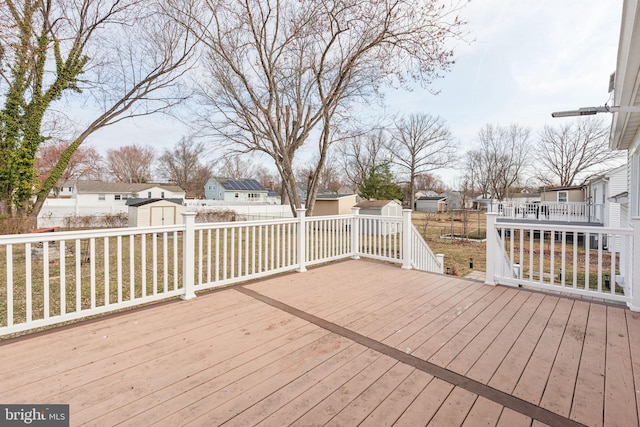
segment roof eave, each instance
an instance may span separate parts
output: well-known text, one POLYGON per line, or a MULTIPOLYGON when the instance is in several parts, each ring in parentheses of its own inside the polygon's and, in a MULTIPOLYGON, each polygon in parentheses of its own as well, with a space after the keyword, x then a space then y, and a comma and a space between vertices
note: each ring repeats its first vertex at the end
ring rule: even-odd
MULTIPOLYGON (((616 71, 614 86, 614 106, 640 106, 640 94, 638 90, 640 85, 640 2, 625 1, 623 7, 616 71)), ((618 112, 613 114, 610 138, 610 148, 614 150, 626 150, 631 146, 640 126, 640 113, 618 112)))

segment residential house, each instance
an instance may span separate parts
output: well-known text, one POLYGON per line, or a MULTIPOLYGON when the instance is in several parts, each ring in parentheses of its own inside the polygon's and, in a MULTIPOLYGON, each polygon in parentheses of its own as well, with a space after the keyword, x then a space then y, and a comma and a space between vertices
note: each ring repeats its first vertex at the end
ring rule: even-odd
POLYGON ((616 201, 618 196, 627 192, 627 166, 625 164, 602 174, 591 179, 585 184, 585 192, 587 200, 593 208, 594 216, 606 227, 621 227, 621 207, 620 202, 616 201))
POLYGON ((581 186, 566 186, 562 187, 543 187, 540 191, 540 202, 561 203, 581 203, 585 202, 585 197, 584 188, 581 186))
MULTIPOLYGON (((637 83, 640 75, 640 2, 628 0, 624 2, 617 65, 613 82, 613 100, 612 105, 624 107, 628 106, 640 108, 640 87, 637 83)), ((622 111, 613 112, 612 127, 610 137, 610 148, 614 150, 626 150, 628 154, 627 163, 627 184, 626 193, 609 194, 620 206, 622 227, 632 227, 632 218, 640 217, 640 112, 622 111)), ((639 260, 635 260, 636 266, 639 260)))
POLYGON ((77 181, 75 185, 72 198, 76 199, 76 204, 79 206, 87 205, 91 206, 102 205, 116 205, 125 206, 128 199, 134 198, 149 199, 153 198, 162 199, 184 199, 185 195, 185 191, 180 187, 172 184, 152 183, 111 183, 99 181, 77 181))
POLYGON ((463 198, 461 193, 457 191, 453 191, 446 193, 441 194, 446 197, 446 210, 454 210, 463 209, 463 198))
POLYGON ((259 182, 254 179, 236 179, 220 177, 211 177, 205 185, 205 198, 212 200, 220 200, 228 202, 247 203, 267 203, 268 190, 262 186, 259 182))

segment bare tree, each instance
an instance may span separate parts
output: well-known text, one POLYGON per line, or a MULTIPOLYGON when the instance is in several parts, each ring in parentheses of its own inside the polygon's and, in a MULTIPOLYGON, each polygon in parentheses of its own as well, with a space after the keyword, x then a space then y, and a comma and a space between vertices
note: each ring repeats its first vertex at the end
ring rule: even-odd
POLYGON ((405 176, 408 184, 409 202, 411 207, 415 207, 415 178, 420 174, 447 167, 453 165, 456 159, 454 155, 457 143, 454 139, 450 130, 444 121, 440 117, 427 114, 411 114, 410 116, 401 118, 395 122, 390 150, 393 162, 405 176))
POLYGON ((255 177, 261 185, 266 188, 276 190, 276 187, 279 187, 279 177, 274 173, 265 167, 263 166, 259 166, 256 171, 255 177))
POLYGON ((162 9, 164 3, 153 0, 19 0, 6 0, 0 3, 0 43, 3 53, 0 57, 0 86, 3 92, 0 124, 0 211, 36 217, 50 191, 63 175, 73 154, 86 139, 100 129, 128 118, 163 111, 184 99, 184 94, 175 91, 177 81, 188 68, 194 53, 195 39, 180 25, 169 19, 162 9), (39 182, 35 179, 34 163, 38 147, 49 138, 47 124, 56 111, 61 112, 56 119, 66 118, 67 132, 64 139, 70 141, 46 180, 39 182), (73 110, 64 103, 79 103, 83 107, 77 117, 72 117, 73 110), (35 194, 36 200, 32 207, 30 202, 35 194))
POLYGON ((388 164, 390 161, 390 155, 387 149, 388 143, 388 135, 386 131, 379 129, 368 132, 358 132, 336 145, 338 158, 341 162, 346 180, 349 186, 356 188, 368 177, 371 170, 383 164, 388 164))
POLYGON ((258 175, 258 166, 248 159, 236 154, 237 155, 228 155, 223 157, 216 168, 216 175, 234 179, 255 179, 258 175))
POLYGON ((152 181, 152 163, 155 157, 153 149, 135 144, 121 147, 117 149, 111 149, 107 151, 106 162, 106 167, 109 173, 116 182, 135 183, 146 183, 152 181))
POLYGON ((431 190, 436 192, 440 194, 446 192, 448 188, 440 177, 432 173, 425 172, 417 175, 416 174, 415 183, 416 190, 431 190))
MULTIPOLYGON (((80 179, 101 179, 104 171, 103 158, 94 147, 88 146, 80 146, 73 154, 68 163, 66 168, 52 189, 55 196, 58 197, 61 188, 65 182, 72 181, 76 181, 80 179)), ((38 150, 35 161, 35 168, 41 181, 46 180, 59 161, 61 155, 67 148, 70 142, 62 141, 59 141, 43 145, 38 150)))
MULTIPOLYGON (((340 170, 336 155, 330 152, 318 178, 319 180, 319 188, 330 192, 337 193, 339 189, 343 186, 340 170)), ((295 173, 297 182, 302 183, 309 186, 317 167, 318 160, 317 158, 312 160, 307 164, 301 167, 295 168, 295 173)))
POLYGON ((610 150, 608 146, 609 138, 609 127, 600 119, 590 117, 562 124, 556 127, 546 125, 540 134, 536 146, 536 158, 538 162, 536 178, 546 185, 573 186, 578 177, 596 167, 605 168, 610 161, 620 159, 621 153, 610 150))
POLYGON ((522 180, 529 156, 527 149, 530 131, 515 124, 507 127, 496 126, 487 124, 478 133, 479 148, 467 152, 467 160, 465 165, 467 177, 481 193, 500 200, 507 196, 510 188, 522 180))
POLYGON ((157 170, 160 177, 174 183, 182 188, 186 193, 187 197, 203 198, 206 183, 212 175, 211 170, 202 163, 206 149, 204 143, 200 142, 196 142, 187 138, 181 138, 176 144, 173 149, 166 149, 158 159, 158 166, 157 170))
POLYGON ((294 160, 297 151, 311 138, 317 138, 317 162, 306 203, 307 210, 311 212, 329 147, 335 140, 336 122, 348 116, 348 108, 352 103, 378 95, 377 89, 383 84, 415 80, 427 84, 452 63, 452 53, 445 43, 459 31, 461 23, 455 15, 459 7, 448 2, 430 1, 418 4, 408 0, 349 0, 338 2, 319 0, 231 0, 223 4, 211 1, 191 0, 171 0, 179 19, 198 20, 197 26, 189 25, 206 46, 205 58, 208 81, 202 80, 200 86, 204 100, 213 110, 207 125, 225 141, 232 144, 240 151, 259 151, 271 156, 279 172, 293 212, 301 205, 296 187, 294 160))

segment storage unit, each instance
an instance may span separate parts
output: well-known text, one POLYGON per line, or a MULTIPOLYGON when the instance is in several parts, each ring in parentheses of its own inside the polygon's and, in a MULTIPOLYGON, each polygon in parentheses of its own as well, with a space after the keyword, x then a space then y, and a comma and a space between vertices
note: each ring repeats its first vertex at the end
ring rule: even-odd
POLYGON ((131 199, 127 201, 129 217, 129 227, 135 227, 182 224, 182 213, 187 211, 182 199, 131 199))
POLYGON ((324 194, 317 196, 313 212, 313 216, 340 215, 351 213, 351 209, 357 202, 357 195, 353 194, 345 195, 336 195, 332 194, 328 195, 324 194))

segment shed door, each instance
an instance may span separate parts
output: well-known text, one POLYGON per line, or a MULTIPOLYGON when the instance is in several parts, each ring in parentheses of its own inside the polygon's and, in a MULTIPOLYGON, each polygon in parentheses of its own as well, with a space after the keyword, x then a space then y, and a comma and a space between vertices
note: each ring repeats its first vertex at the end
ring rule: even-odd
POLYGON ((154 207, 151 207, 151 213, 150 224, 151 226, 164 225, 171 225, 175 224, 175 207, 167 206, 158 206, 154 207))

